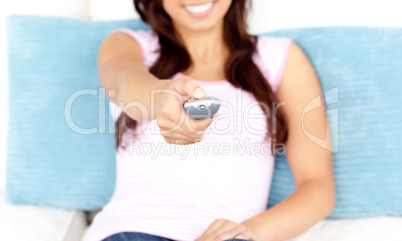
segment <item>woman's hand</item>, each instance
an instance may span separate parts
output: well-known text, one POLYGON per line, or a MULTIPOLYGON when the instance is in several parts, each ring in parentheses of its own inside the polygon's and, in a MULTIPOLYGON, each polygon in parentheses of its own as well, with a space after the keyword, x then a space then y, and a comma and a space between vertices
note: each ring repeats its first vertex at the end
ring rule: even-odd
POLYGON ((155 99, 156 103, 155 111, 157 124, 160 129, 160 131, 166 142, 174 144, 190 144, 198 142, 202 140, 205 131, 214 119, 204 119, 194 120, 191 116, 186 113, 183 107, 184 102, 191 98, 201 98, 206 96, 206 92, 202 90, 196 81, 188 77, 183 77, 175 80, 168 80, 165 88, 161 90, 157 90, 157 94, 155 99))
POLYGON ((242 239, 254 241, 260 241, 254 232, 248 227, 242 224, 238 224, 238 223, 223 219, 216 219, 207 229, 196 241, 221 241, 229 239, 242 239))

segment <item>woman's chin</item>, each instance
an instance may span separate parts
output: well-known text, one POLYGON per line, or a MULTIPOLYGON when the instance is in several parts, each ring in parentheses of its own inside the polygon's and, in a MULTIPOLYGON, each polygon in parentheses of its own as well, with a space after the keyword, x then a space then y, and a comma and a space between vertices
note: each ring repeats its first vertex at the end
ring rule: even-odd
POLYGON ((198 20, 199 21, 190 21, 181 23, 180 26, 188 31, 195 32, 203 32, 211 30, 217 27, 218 25, 217 21, 213 21, 212 19, 206 20, 206 19, 202 21, 198 20))

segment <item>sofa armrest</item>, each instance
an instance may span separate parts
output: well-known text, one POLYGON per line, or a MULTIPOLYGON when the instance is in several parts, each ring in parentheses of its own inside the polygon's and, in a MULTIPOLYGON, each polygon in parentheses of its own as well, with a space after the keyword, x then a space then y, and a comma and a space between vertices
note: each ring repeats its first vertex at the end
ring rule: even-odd
POLYGON ((49 208, 40 207, 25 205, 10 205, 6 200, 6 192, 0 192, 0 240, 27 241, 80 241, 85 228, 87 224, 86 218, 84 212, 80 211, 49 208))

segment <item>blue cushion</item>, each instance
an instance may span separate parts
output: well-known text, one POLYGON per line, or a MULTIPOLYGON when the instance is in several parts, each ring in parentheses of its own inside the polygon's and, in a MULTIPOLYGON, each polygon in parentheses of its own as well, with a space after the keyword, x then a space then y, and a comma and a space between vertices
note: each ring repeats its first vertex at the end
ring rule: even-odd
POLYGON ((11 204, 28 204, 70 209, 94 210, 101 207, 108 202, 114 190, 115 174, 115 154, 114 125, 108 111, 108 102, 100 85, 97 70, 97 54, 102 40, 113 30, 118 27, 140 28, 148 27, 139 21, 103 22, 93 22, 59 18, 27 16, 11 16, 7 18, 9 62, 9 117, 7 179, 7 198, 11 204))
MULTIPOLYGON (((271 36, 284 36, 292 38, 303 48, 316 70, 324 92, 334 147, 334 167, 337 193, 336 206, 330 217, 335 218, 372 216, 381 215, 402 215, 402 91, 402 28, 370 27, 317 27, 301 29, 288 29, 272 32, 271 36)), ((275 205, 296 189, 285 155, 278 155, 270 195, 268 207, 275 205)))
MULTIPOLYGON (((115 174, 114 159, 114 140, 107 109, 101 108, 102 116, 98 117, 98 103, 103 104, 96 64, 97 52, 101 42, 110 32, 117 28, 147 29, 147 26, 136 20, 101 22, 95 22, 49 17, 23 16, 10 16, 7 22, 8 28, 10 67, 10 108, 7 181, 8 200, 12 203, 31 204, 72 209, 92 210, 102 206, 108 201, 113 191, 115 174), (72 119, 76 125, 82 128, 98 127, 99 123, 106 123, 103 133, 81 134, 70 128, 64 114, 66 102, 71 95, 82 89, 87 94, 78 97, 72 106, 72 119)), ((399 106, 402 101, 400 94, 402 84, 402 56, 402 28, 334 27, 288 29, 267 33, 268 35, 290 37, 303 48, 315 67, 325 93, 328 115, 335 148, 334 161, 337 190, 337 205, 331 217, 356 217, 389 214, 402 215, 402 127, 402 113, 399 106)), ((294 190, 294 184, 285 156, 278 156, 270 195, 269 208, 281 201, 294 190)))

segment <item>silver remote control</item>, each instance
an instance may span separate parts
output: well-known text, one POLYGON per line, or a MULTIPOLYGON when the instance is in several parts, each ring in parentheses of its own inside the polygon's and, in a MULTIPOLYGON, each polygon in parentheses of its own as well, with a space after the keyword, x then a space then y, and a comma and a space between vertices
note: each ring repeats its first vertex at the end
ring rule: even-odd
POLYGON ((192 98, 186 101, 183 106, 187 113, 195 120, 205 118, 213 118, 214 116, 218 111, 220 107, 220 100, 214 97, 210 96, 209 97, 199 98, 198 99, 192 98))

